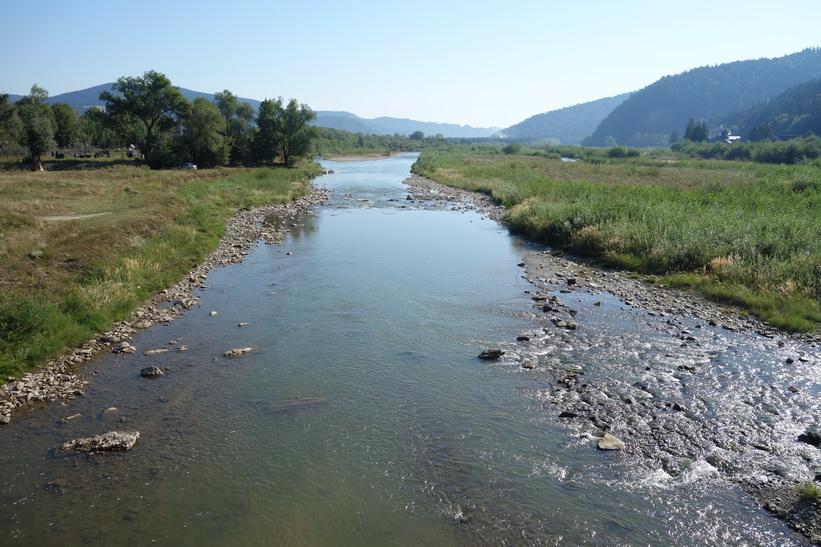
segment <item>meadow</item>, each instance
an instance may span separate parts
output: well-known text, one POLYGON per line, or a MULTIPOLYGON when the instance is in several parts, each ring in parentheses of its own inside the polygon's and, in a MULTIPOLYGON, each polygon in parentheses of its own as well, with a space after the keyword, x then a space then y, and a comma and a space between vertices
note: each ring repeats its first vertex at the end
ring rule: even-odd
POLYGON ((568 162, 549 154, 502 153, 491 147, 450 146, 423 151, 413 171, 445 184, 486 193, 510 209, 507 218, 511 231, 574 255, 593 258, 602 265, 632 270, 648 281, 690 289, 791 332, 813 332, 821 322, 821 170, 817 164, 787 165, 635 155, 630 157, 568 162))
POLYGON ((152 294, 176 283, 218 245, 226 220, 239 209, 287 202, 306 194, 308 181, 321 169, 313 162, 294 168, 186 170, 153 171, 136 165, 113 162, 66 162, 50 166, 46 172, 34 173, 7 165, 0 169, 0 382, 34 368, 106 330, 113 322, 127 318, 152 294))

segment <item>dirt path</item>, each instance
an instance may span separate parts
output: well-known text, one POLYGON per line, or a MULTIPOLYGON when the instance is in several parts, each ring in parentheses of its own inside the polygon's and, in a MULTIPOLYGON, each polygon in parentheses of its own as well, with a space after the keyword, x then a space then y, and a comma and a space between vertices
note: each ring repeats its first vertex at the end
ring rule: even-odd
POLYGON ((37 217, 38 219, 48 221, 57 221, 80 220, 84 220, 92 218, 107 215, 112 213, 110 212, 102 212, 104 213, 99 213, 80 215, 51 216, 45 216, 37 217))

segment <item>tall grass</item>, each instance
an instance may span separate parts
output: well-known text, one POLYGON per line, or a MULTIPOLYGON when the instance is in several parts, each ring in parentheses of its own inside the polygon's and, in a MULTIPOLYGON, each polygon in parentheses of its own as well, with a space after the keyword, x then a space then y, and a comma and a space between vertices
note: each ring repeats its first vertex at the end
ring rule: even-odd
POLYGON ((224 233, 226 219, 239 209, 288 202, 306 194, 308 179, 319 172, 315 163, 296 169, 226 170, 198 173, 149 171, 138 168, 97 169, 80 173, 0 173, 0 214, 0 343, 0 381, 31 369, 77 345, 129 315, 154 292, 173 285, 213 250, 224 233), (41 215, 95 213, 107 213, 87 220, 43 221, 41 215))
POLYGON ((537 157, 478 155, 454 149, 424 152, 414 170, 441 182, 487 193, 511 209, 507 219, 512 230, 534 240, 609 264, 642 272, 671 275, 669 282, 696 287, 708 296, 746 308, 771 323, 790 330, 806 332, 816 328, 821 319, 821 190, 814 183, 818 176, 817 167, 744 164, 711 161, 661 162, 627 160, 594 164, 572 163, 537 157))

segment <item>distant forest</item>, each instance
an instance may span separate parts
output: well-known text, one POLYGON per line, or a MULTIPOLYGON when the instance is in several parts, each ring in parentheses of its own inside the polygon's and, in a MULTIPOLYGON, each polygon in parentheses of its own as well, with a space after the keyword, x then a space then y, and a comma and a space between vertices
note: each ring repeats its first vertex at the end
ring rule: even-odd
POLYGON ((525 138, 542 139, 548 140, 552 144, 580 144, 582 140, 593 132, 601 121, 607 117, 616 107, 629 97, 629 92, 621 95, 601 99, 535 115, 519 123, 500 131, 496 136, 515 139, 525 138))
POLYGON ((821 48, 816 47, 775 59, 763 59, 744 61, 694 69, 675 76, 668 76, 634 93, 609 114, 583 143, 588 146, 606 146, 615 144, 639 147, 667 146, 683 133, 688 120, 705 120, 712 136, 727 128, 748 133, 757 125, 770 125, 774 136, 804 134, 810 130, 817 131, 818 101, 812 94, 814 87, 809 82, 821 77, 821 48), (780 95, 794 86, 800 86, 796 90, 780 95), (778 95, 778 101, 769 102, 778 95))

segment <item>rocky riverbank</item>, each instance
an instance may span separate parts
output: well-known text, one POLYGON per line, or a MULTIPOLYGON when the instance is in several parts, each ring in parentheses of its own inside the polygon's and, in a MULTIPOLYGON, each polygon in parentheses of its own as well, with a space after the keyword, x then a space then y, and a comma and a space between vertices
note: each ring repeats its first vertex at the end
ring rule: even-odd
MULTIPOLYGON (((807 388, 791 384, 747 385, 737 395, 745 404, 737 411, 721 406, 727 402, 709 400, 708 392, 723 381, 722 374, 709 368, 715 355, 732 354, 735 344, 749 344, 781 361, 783 367, 821 365, 821 338, 817 335, 789 335, 736 310, 714 304, 694 294, 650 283, 651 279, 626 272, 599 268, 589 261, 569 257, 555 250, 529 250, 520 265, 531 287, 534 312, 530 316, 537 328, 505 346, 505 360, 540 378, 548 387, 538 394, 539 408, 564 424, 580 439, 589 439, 592 446, 605 435, 614 435, 626 442, 621 452, 638 466, 661 471, 673 480, 693 474, 722 479, 750 494, 761 507, 815 543, 821 542, 821 504, 799 494, 801 484, 821 478, 821 449, 786 431, 798 425, 812 429, 819 417, 806 414, 807 388), (669 352, 623 368, 625 374, 642 380, 634 381, 599 372, 595 366, 581 365, 571 371, 561 358, 550 358, 551 353, 592 350, 599 344, 619 345, 619 341, 597 339, 588 333, 580 314, 583 304, 578 296, 587 294, 597 307, 607 298, 616 297, 619 307, 610 313, 622 314, 626 320, 643 322, 668 339, 669 352)), ((409 199, 465 202, 456 207, 476 210, 500 222, 506 212, 486 196, 444 186, 417 175, 404 181, 412 187, 409 199)))
POLYGON ((111 329, 68 354, 48 363, 40 371, 24 374, 22 378, 9 378, 7 383, 0 387, 0 425, 8 424, 15 413, 38 404, 83 396, 83 387, 88 383, 82 372, 77 372, 78 367, 106 350, 121 353, 132 353, 137 350, 129 343, 134 335, 156 323, 169 322, 197 303, 196 289, 202 287, 209 271, 215 267, 241 262, 260 241, 269 244, 281 244, 297 216, 303 214, 312 206, 323 202, 327 197, 327 190, 311 186, 310 194, 291 203, 239 211, 226 222, 226 232, 218 248, 176 285, 158 293, 135 312, 132 319, 115 324, 111 329), (277 226, 267 224, 264 219, 277 217, 277 226))

